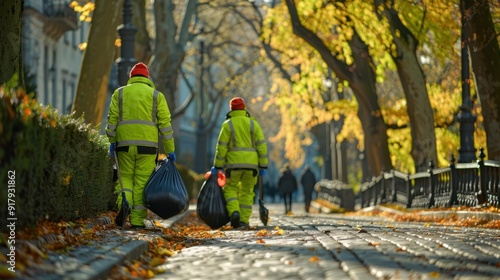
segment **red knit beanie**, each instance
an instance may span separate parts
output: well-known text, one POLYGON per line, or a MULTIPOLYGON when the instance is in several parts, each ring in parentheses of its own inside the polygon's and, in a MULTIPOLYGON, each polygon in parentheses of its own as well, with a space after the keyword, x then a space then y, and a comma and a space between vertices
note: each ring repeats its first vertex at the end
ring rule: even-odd
POLYGON ((137 76, 139 75, 144 77, 149 78, 149 74, 147 66, 144 63, 140 62, 133 66, 130 72, 130 77, 137 76))
POLYGON ((240 97, 235 97, 230 100, 230 110, 243 110, 245 109, 245 105, 244 100, 240 97))

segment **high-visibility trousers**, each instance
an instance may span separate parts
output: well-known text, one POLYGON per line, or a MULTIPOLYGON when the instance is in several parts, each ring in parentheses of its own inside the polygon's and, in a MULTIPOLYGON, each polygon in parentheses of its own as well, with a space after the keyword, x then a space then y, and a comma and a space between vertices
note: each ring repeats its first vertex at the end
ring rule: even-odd
MULTIPOLYGON (((156 154, 137 154, 137 146, 129 146, 128 152, 122 151, 118 151, 115 156, 118 156, 119 168, 122 179, 125 196, 131 207, 130 224, 136 226, 144 226, 144 220, 147 216, 147 209, 144 205, 143 194, 145 186, 156 165, 156 154)), ((115 189, 115 193, 119 194, 117 200, 118 209, 121 209, 122 200, 120 183, 118 179, 115 189)))
POLYGON ((226 184, 223 191, 226 202, 226 207, 230 216, 237 210, 240 214, 240 221, 248 224, 252 211, 252 207, 254 200, 255 193, 254 192, 254 187, 257 181, 257 176, 254 176, 254 171, 250 170, 231 170, 229 175, 226 179, 226 184))

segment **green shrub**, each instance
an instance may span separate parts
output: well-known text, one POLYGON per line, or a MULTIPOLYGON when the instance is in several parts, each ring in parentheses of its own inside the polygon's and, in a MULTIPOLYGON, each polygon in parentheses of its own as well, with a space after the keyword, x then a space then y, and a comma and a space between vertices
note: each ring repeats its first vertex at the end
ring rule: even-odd
MULTIPOLYGON (((44 219, 55 221, 91 217, 108 209, 108 202, 112 196, 112 163, 107 154, 108 140, 100 135, 97 129, 85 124, 82 118, 76 119, 71 115, 58 115, 56 110, 41 106, 21 89, 15 89, 0 86, 0 183, 4 185, 0 189, 0 218, 5 221, 9 214, 7 210, 7 175, 9 170, 15 171, 15 211, 13 216, 17 218, 16 225, 17 229, 32 226, 44 219)), ((7 231, 3 226, 0 231, 7 231)))

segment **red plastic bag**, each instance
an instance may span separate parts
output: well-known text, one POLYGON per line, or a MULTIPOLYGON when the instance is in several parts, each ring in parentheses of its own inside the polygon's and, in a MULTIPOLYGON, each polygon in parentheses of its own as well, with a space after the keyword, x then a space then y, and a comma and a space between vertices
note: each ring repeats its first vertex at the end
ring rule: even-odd
MULTIPOLYGON (((219 187, 224 187, 226 183, 226 178, 225 174, 221 171, 219 170, 217 175, 217 180, 219 187)), ((205 175, 205 179, 209 179, 209 178, 211 175, 211 171, 207 171, 205 175)))

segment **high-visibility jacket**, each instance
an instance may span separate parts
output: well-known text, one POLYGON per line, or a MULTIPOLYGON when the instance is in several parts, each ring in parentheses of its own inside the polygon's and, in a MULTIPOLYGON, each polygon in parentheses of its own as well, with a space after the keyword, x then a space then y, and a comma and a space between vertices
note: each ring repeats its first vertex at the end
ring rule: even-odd
POLYGON ((267 168, 268 164, 267 149, 267 144, 262 130, 258 122, 253 118, 244 110, 233 110, 227 114, 227 119, 222 125, 218 140, 214 162, 214 166, 218 168, 233 169, 244 169, 257 170, 260 168, 267 168))
POLYGON ((112 97, 107 120, 107 127, 106 132, 109 139, 110 143, 117 143, 117 147, 132 146, 159 147, 158 143, 159 137, 162 142, 164 149, 167 154, 175 151, 173 132, 171 125, 171 115, 165 98, 163 94, 155 89, 153 82, 148 78, 140 76, 134 76, 128 80, 127 85, 116 89, 112 97))

